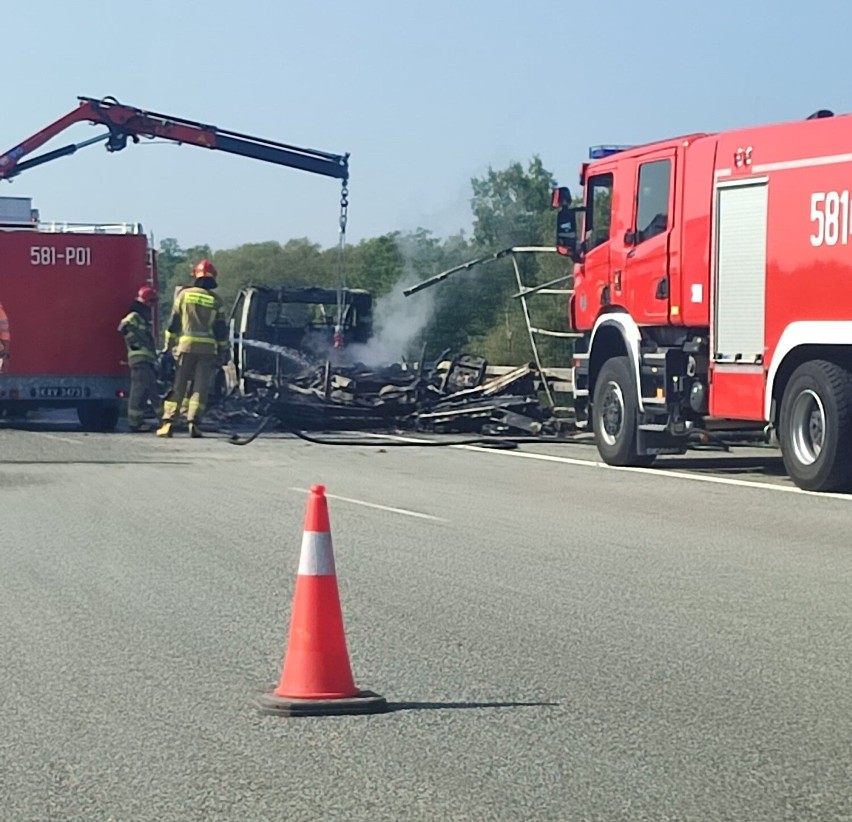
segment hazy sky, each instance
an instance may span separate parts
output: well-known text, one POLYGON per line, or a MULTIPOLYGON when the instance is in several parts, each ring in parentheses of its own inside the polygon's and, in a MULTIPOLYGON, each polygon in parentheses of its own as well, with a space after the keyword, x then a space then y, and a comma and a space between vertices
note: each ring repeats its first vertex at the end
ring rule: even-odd
MULTIPOLYGON (((537 153, 562 184, 576 185, 576 170, 590 145, 607 142, 638 143, 680 134, 801 118, 819 108, 852 111, 852 4, 843 0, 719 0, 715 2, 524 0, 432 0, 428 2, 308 0, 140 0, 45 0, 29 3, 4 1, 1 61, 5 105, 0 127, 0 150, 5 151, 76 106, 76 96, 114 96, 124 103, 292 144, 351 155, 350 240, 424 226, 443 236, 469 225, 470 178, 537 153)), ((43 218, 93 222, 140 221, 158 240, 174 236, 183 246, 206 242, 219 249, 246 242, 306 236, 326 247, 336 241, 339 181, 195 147, 142 143, 110 156, 100 144, 28 172, 0 187, 3 196, 32 196, 43 218)), ((86 123, 64 133, 45 148, 54 148, 100 133, 86 123)))

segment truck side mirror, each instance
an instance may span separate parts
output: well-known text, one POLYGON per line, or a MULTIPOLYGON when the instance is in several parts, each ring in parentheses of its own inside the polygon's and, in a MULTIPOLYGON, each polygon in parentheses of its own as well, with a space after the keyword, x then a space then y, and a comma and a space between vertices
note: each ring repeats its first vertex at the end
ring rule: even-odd
POLYGON ((570 188, 562 186, 552 190, 551 206, 559 209, 557 217, 556 247, 559 254, 574 260, 578 260, 578 255, 582 254, 582 244, 579 239, 578 222, 577 217, 578 213, 585 213, 584 206, 573 206, 570 188))
POLYGON ((559 213, 556 218, 556 250, 564 257, 569 257, 574 261, 577 257, 577 213, 576 209, 569 206, 564 206, 559 209, 559 213))
POLYGON ((564 186, 552 189, 551 204, 552 208, 561 208, 570 205, 572 199, 570 189, 564 186))
POLYGON ((586 211, 582 206, 563 205, 560 209, 557 216, 556 246, 558 253, 576 261, 583 249, 579 239, 577 214, 586 211))
POLYGON ((624 244, 627 246, 632 246, 637 244, 637 232, 633 231, 627 231, 624 236, 624 244))

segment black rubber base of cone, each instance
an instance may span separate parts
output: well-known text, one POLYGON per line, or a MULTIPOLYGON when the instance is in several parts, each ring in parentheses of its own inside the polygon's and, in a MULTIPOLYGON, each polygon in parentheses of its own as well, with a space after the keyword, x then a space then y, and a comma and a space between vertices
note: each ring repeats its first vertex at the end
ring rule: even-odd
POLYGON ((382 713, 388 710, 386 698, 370 691, 360 691, 357 697, 326 699, 295 699, 276 696, 272 691, 257 698, 257 705, 262 713, 281 716, 316 716, 382 713))

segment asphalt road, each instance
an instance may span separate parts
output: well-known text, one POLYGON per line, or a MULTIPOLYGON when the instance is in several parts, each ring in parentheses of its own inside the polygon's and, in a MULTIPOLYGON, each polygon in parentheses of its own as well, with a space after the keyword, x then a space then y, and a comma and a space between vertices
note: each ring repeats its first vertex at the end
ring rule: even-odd
POLYGON ((851 498, 804 494, 791 488, 773 452, 750 450, 661 461, 659 470, 618 471, 597 466, 593 449, 582 445, 525 446, 521 451, 415 447, 324 447, 282 437, 263 438, 241 449, 218 439, 158 441, 150 436, 84 434, 59 425, 0 432, 0 820, 718 820, 852 820, 851 498), (291 719, 262 716, 253 705, 256 695, 275 685, 284 653, 308 486, 327 485, 343 612, 356 682, 385 696, 393 708, 387 715, 291 719))

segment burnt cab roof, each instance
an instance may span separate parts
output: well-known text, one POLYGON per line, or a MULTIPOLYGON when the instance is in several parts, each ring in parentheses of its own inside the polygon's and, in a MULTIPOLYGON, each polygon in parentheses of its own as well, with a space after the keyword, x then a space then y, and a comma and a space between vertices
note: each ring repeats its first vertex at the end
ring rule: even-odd
MULTIPOLYGON (((288 286, 282 287, 260 286, 252 286, 247 290, 252 290, 277 301, 286 302, 317 304, 337 303, 337 289, 311 286, 288 286)), ((346 301, 363 305, 372 303, 372 294, 366 290, 344 288, 342 292, 346 301)))

